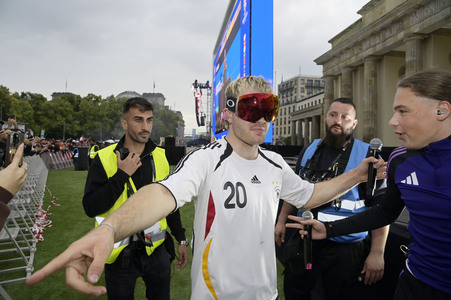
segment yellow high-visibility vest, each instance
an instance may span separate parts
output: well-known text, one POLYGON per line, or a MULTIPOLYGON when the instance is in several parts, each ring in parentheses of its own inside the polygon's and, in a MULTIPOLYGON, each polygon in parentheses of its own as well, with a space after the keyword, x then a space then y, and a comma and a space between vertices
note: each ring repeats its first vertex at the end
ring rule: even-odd
MULTIPOLYGON (((158 222, 144 231, 146 234, 149 233, 152 241, 152 247, 146 246, 146 253, 149 255, 160 245, 164 242, 167 228, 167 222, 165 217, 158 222)), ((97 153, 109 179, 117 172, 117 156, 114 150, 117 144, 113 144, 97 152, 97 153)), ((169 173, 169 165, 165 155, 165 150, 161 148, 157 147, 151 152, 155 163, 155 177, 156 181, 164 179, 169 173)), ((106 217, 121 206, 128 199, 127 188, 127 183, 125 183, 123 192, 116 201, 112 208, 103 214, 96 216, 95 227, 97 227, 101 222, 106 217)), ((129 244, 129 237, 114 244, 114 248, 106 263, 110 264, 114 262, 123 249, 129 244)), ((131 177, 130 177, 128 182, 135 193, 137 190, 131 177)))
POLYGON ((89 151, 89 155, 90 159, 94 159, 94 158, 97 154, 97 153, 99 150, 99 146, 95 144, 95 145, 92 146, 89 151))

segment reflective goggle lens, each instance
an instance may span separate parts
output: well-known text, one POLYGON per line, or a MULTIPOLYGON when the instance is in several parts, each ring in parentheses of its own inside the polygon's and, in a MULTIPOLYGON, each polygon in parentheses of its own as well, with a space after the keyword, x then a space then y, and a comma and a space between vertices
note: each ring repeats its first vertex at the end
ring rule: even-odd
POLYGON ((254 123, 263 118, 268 122, 274 122, 278 114, 279 108, 279 98, 275 95, 267 93, 256 93, 254 94, 249 94, 243 95, 238 99, 237 110, 237 116, 242 119, 246 121, 254 123))

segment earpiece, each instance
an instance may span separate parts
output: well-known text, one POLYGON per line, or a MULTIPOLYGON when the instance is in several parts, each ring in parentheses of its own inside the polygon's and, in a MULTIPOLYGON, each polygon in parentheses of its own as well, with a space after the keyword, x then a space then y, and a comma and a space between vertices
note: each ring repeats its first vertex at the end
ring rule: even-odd
POLYGON ((446 113, 446 110, 444 109, 440 109, 438 110, 437 111, 437 115, 441 115, 446 113))

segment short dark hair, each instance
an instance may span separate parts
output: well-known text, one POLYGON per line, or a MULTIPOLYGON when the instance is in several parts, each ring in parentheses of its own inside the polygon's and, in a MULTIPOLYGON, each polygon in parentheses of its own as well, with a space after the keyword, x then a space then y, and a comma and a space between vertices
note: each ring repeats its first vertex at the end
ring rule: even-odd
MULTIPOLYGON (((330 104, 331 105, 336 102, 341 102, 339 103, 347 104, 353 106, 354 110, 357 111, 356 107, 352 100, 349 98, 337 98, 333 100, 330 104)), ((330 109, 330 106, 329 107, 330 109)))
POLYGON ((138 108, 140 112, 150 111, 154 111, 154 108, 152 104, 146 99, 142 97, 132 97, 134 98, 129 98, 124 104, 123 109, 123 113, 126 114, 130 109, 131 108, 138 108))

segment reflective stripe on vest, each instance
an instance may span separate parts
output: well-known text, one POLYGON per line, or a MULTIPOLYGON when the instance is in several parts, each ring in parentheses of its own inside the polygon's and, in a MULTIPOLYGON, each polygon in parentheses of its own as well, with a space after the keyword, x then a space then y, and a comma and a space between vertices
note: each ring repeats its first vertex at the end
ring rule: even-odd
MULTIPOLYGON (((349 217, 369 208, 364 205, 364 200, 361 200, 358 190, 358 184, 340 197, 341 202, 335 206, 331 206, 321 209, 318 213, 318 220, 324 222, 337 220, 349 217)), ((368 152, 369 144, 363 142, 356 139, 355 138, 350 155, 344 173, 348 172, 350 170, 358 167, 362 160, 366 158, 368 152)), ((368 232, 363 232, 357 233, 331 238, 331 240, 338 242, 349 242, 361 240, 367 236, 368 232)), ((306 150, 301 161, 301 166, 304 167, 307 161, 313 157, 320 139, 315 139, 306 150)), ((297 214, 301 215, 301 211, 297 214)))
MULTIPOLYGON (((117 144, 113 144, 97 152, 108 178, 112 177, 117 171, 117 156, 114 151, 117 144)), ((164 242, 167 226, 166 218, 165 218, 143 231, 147 234, 149 232, 153 246, 151 247, 146 247, 147 254, 149 255, 160 245, 164 242)), ((164 149, 159 148, 157 147, 152 153, 155 164, 156 181, 162 180, 169 174, 169 165, 166 159, 164 149)), ((106 217, 121 206, 128 199, 127 188, 127 182, 124 185, 124 190, 111 209, 106 212, 97 216, 96 215, 95 228, 106 217)), ((129 244, 129 238, 127 238, 114 244, 114 248, 107 260, 106 263, 110 264, 114 262, 123 249, 129 244)), ((131 176, 128 181, 133 190, 133 193, 137 191, 131 176)))

